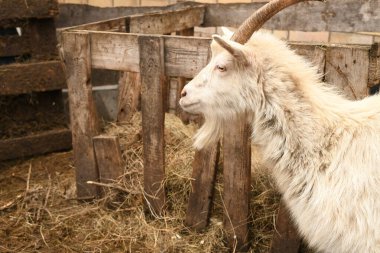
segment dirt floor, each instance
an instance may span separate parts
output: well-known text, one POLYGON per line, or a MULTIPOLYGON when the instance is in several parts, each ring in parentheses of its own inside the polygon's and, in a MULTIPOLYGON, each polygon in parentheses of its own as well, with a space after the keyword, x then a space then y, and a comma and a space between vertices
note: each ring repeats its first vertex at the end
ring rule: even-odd
MULTIPOLYGON (((106 196, 102 199, 91 202, 77 201, 75 193, 75 176, 71 152, 57 153, 21 161, 14 161, 0 164, 0 252, 228 252, 225 243, 225 236, 222 225, 223 213, 221 172, 219 172, 211 221, 206 231, 196 233, 187 228, 183 223, 186 211, 188 198, 191 187, 191 167, 193 152, 191 145, 191 137, 194 133, 195 125, 185 126, 174 116, 166 115, 166 180, 165 184, 168 200, 167 212, 164 216, 154 217, 144 212, 142 205, 142 145, 140 131, 141 116, 136 115, 132 121, 119 125, 109 125, 105 131, 119 136, 126 164, 124 177, 106 187, 106 196)), ((257 166, 253 166, 251 209, 252 230, 251 252, 268 252, 273 230, 273 223, 278 206, 279 197, 266 170, 257 166)))

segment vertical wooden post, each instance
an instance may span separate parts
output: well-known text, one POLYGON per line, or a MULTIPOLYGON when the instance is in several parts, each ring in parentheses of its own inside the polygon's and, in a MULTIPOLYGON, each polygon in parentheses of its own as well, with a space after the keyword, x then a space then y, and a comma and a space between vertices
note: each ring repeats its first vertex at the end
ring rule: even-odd
POLYGON ((118 137, 114 136, 109 136, 101 135, 93 138, 93 142, 99 174, 99 181, 103 183, 107 183, 112 182, 116 180, 123 175, 124 169, 122 156, 118 137))
POLYGON ((140 105, 141 91, 140 73, 128 72, 122 72, 119 81, 118 109, 117 120, 118 122, 127 121, 131 119, 134 113, 138 111, 140 105))
POLYGON ((205 229, 209 220, 213 197, 216 173, 216 169, 218 164, 219 152, 219 143, 217 145, 195 152, 193 167, 192 177, 195 181, 192 181, 192 191, 190 194, 186 218, 186 225, 197 230, 205 229))
POLYGON ((141 99, 142 105, 142 117, 144 161, 144 177, 145 203, 147 208, 157 214, 162 213, 165 203, 165 193, 163 184, 165 171, 164 166, 165 162, 164 157, 164 124, 165 116, 163 98, 163 83, 165 79, 164 72, 164 43, 163 38, 154 36, 140 36, 138 41, 140 53, 140 70, 142 95, 141 99))
POLYGON ((86 184, 87 181, 98 181, 98 172, 93 149, 92 138, 99 133, 99 128, 96 111, 92 95, 92 86, 90 81, 91 71, 90 39, 88 33, 84 32, 78 32, 76 33, 63 33, 63 44, 66 67, 67 81, 69 96, 69 100, 73 147, 74 155, 74 163, 76 170, 77 194, 78 198, 92 198, 98 196, 98 190, 96 186, 86 184))
POLYGON ((293 224, 286 206, 283 202, 280 205, 279 212, 276 219, 276 226, 270 251, 272 253, 298 253, 300 248, 301 240, 293 224))
POLYGON ((249 228, 248 230, 249 216, 249 204, 251 173, 251 153, 250 128, 244 117, 240 117, 233 123, 224 129, 223 143, 224 165, 223 171, 224 177, 224 201, 225 211, 224 226, 228 234, 228 241, 231 248, 235 251, 239 252, 248 250, 249 228))

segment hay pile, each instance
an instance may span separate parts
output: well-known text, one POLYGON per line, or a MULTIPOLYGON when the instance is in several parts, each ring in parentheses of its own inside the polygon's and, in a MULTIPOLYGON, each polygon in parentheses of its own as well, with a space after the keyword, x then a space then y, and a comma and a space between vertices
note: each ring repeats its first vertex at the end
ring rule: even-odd
MULTIPOLYGON (((0 242, 0 252, 229 252, 224 243, 225 237, 222 224, 223 216, 223 205, 221 201, 222 189, 222 180, 217 182, 211 221, 207 230, 201 233, 196 233, 183 226, 189 193, 191 189, 191 166, 194 153, 191 147, 191 139, 195 126, 185 126, 174 116, 166 114, 166 180, 165 184, 168 202, 167 212, 164 216, 154 218, 144 212, 142 205, 142 149, 140 115, 136 114, 132 120, 121 125, 108 125, 105 131, 119 136, 126 164, 125 177, 107 187, 106 197, 91 203, 75 200, 75 182, 71 152, 60 153, 11 164, 3 164, 0 173, 0 242)), ((274 215, 278 207, 278 197, 265 170, 253 168, 251 211, 253 236, 251 252, 268 252, 270 241, 272 236, 274 215)))

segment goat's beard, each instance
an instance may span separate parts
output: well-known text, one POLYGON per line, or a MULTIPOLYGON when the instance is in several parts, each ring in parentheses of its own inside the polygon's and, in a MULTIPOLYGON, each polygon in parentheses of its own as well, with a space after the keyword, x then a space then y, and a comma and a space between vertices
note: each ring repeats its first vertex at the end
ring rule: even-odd
POLYGON ((214 144, 216 144, 219 140, 223 132, 224 120, 220 118, 215 115, 204 115, 204 122, 200 129, 197 132, 194 137, 194 142, 193 146, 198 150, 205 148, 207 148, 214 144))

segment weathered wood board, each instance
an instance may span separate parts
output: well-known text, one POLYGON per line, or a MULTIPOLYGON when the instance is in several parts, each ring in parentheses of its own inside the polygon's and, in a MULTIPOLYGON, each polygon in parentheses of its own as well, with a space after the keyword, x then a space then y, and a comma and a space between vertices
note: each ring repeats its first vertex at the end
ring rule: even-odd
POLYGON ((368 86, 371 87, 372 87, 380 84, 380 50, 379 43, 374 43, 370 50, 369 75, 368 86))
MULTIPOLYGON (((99 181, 106 184, 109 183, 114 183, 118 181, 124 173, 124 161, 123 161, 118 137, 114 136, 99 135, 94 137, 93 140, 94 149, 99 173, 99 181)), ((100 191, 103 196, 106 189, 101 189, 100 191)))
POLYGON ((154 214, 161 214, 165 207, 165 192, 164 185, 165 171, 164 126, 165 116, 163 98, 163 83, 165 79, 164 72, 164 49, 163 38, 150 36, 141 36, 138 41, 140 53, 141 85, 142 94, 141 96, 142 116, 143 146, 144 174, 145 208, 154 214))
POLYGON ((58 13, 58 0, 37 0, 39 1, 32 0, 4 0, 0 2, 0 20, 13 19, 38 18, 55 17, 58 13))
POLYGON ((251 144, 250 137, 251 131, 244 117, 240 117, 230 125, 225 127, 223 137, 223 173, 224 185, 223 200, 225 208, 224 226, 227 232, 227 238, 230 248, 238 252, 247 250, 249 242, 249 212, 251 176, 251 144))
POLYGON ((71 36, 63 35, 63 47, 67 73, 67 82, 69 94, 70 116, 73 140, 74 158, 74 165, 76 169, 77 194, 78 198, 93 198, 98 196, 98 190, 96 186, 92 185, 87 185, 87 181, 98 181, 98 171, 95 158, 92 139, 99 131, 96 112, 92 95, 92 87, 90 79, 91 65, 90 42, 90 38, 89 34, 84 32, 80 33, 79 32, 71 36))
POLYGON ((368 96, 369 65, 369 48, 367 47, 356 46, 344 47, 336 47, 332 46, 327 49, 326 54, 326 61, 325 78, 326 82, 337 87, 344 92, 349 99, 361 99, 368 96))
POLYGON ((141 86, 140 73, 130 72, 124 72, 122 77, 119 81, 119 88, 118 105, 117 122, 127 121, 131 119, 134 113, 138 111, 141 107, 141 86))
POLYGON ((71 131, 68 129, 60 129, 54 130, 46 131, 42 133, 31 135, 24 137, 11 138, 3 140, 0 140, 0 161, 35 155, 40 155, 45 153, 58 151, 67 150, 71 149, 72 144, 71 137, 71 131))
POLYGON ((133 33, 154 34, 165 34, 180 31, 198 26, 199 26, 203 23, 204 11, 204 5, 199 7, 187 8, 181 10, 177 10, 165 11, 155 13, 147 14, 133 15, 128 18, 128 22, 129 32, 133 33))
POLYGON ((284 203, 280 204, 279 212, 277 216, 275 226, 275 230, 270 250, 270 253, 298 253, 301 245, 301 240, 299 235, 290 217, 290 215, 284 203))
POLYGON ((0 95, 5 95, 26 93, 34 91, 42 91, 62 89, 66 87, 66 82, 62 62, 58 61, 45 61, 47 62, 29 63, 22 64, 0 65, 0 95))
POLYGON ((192 182, 192 192, 190 193, 185 223, 188 226, 196 230, 203 230, 208 225, 213 198, 216 173, 218 162, 220 145, 218 144, 211 147, 195 152, 193 163, 192 182))

